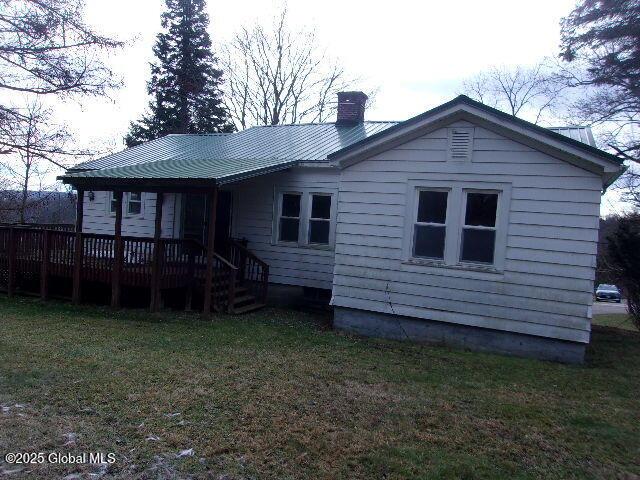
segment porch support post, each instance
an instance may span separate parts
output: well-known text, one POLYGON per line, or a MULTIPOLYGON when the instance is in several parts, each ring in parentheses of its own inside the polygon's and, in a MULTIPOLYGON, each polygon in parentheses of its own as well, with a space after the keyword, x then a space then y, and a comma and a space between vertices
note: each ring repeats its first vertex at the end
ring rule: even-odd
POLYGON ((83 243, 82 233, 83 223, 84 190, 78 188, 77 192, 75 232, 74 260, 72 297, 72 304, 79 304, 81 299, 81 277, 82 265, 83 243))
POLYGON ((215 241, 215 231, 217 204, 218 189, 217 184, 212 191, 208 195, 208 204, 209 210, 208 227, 207 252, 206 275, 204 295, 204 305, 203 314, 206 318, 211 314, 212 300, 213 274, 214 253, 215 241))
POLYGON ((51 230, 45 229, 42 233, 42 257, 40 277, 40 294, 41 300, 47 300, 48 296, 48 292, 49 280, 48 282, 49 271, 51 243, 50 238, 51 230))
POLYGON ((114 197, 116 205, 114 232, 114 258, 112 274, 112 287, 111 306, 114 308, 119 308, 121 301, 121 290, 120 286, 124 252, 123 251, 122 235, 121 232, 122 229, 123 191, 114 191, 114 197))
POLYGON ((10 298, 14 295, 15 285, 15 280, 16 274, 15 270, 16 264, 16 254, 17 250, 16 241, 16 236, 15 231, 13 226, 10 226, 8 234, 8 257, 7 259, 8 265, 7 293, 10 298))
POLYGON ((161 264, 163 257, 163 245, 161 242, 161 232, 164 196, 162 192, 158 192, 156 195, 155 222, 154 231, 154 257, 152 267, 152 274, 150 288, 151 296, 150 305, 150 309, 153 313, 159 310, 161 299, 161 264))

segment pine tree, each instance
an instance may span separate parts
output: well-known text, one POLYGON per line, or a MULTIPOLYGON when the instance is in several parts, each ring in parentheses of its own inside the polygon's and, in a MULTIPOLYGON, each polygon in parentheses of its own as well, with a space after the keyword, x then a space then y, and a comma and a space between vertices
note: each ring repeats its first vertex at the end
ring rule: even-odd
POLYGON ((205 0, 165 0, 166 10, 162 15, 162 32, 158 34, 153 50, 157 60, 151 64, 151 79, 147 85, 147 90, 152 99, 149 104, 149 113, 144 115, 140 121, 131 123, 129 132, 124 139, 128 147, 172 133, 199 133, 230 132, 235 129, 221 98, 222 71, 217 68, 217 59, 211 51, 211 42, 207 29, 209 22, 208 16, 205 12, 205 0))
POLYGON ((564 60, 585 65, 585 75, 573 74, 569 77, 573 84, 590 87, 593 92, 577 100, 578 113, 587 121, 594 123, 612 122, 618 125, 613 130, 611 141, 606 142, 625 160, 640 161, 640 141, 634 131, 640 128, 640 0, 579 0, 576 7, 562 22, 562 49, 561 56, 564 60))

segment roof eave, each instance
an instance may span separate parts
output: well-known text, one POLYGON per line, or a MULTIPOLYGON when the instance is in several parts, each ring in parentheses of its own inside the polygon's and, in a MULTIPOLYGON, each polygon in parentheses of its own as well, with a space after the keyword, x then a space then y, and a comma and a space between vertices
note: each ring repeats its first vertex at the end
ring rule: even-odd
POLYGON ((78 189, 103 191, 118 190, 147 191, 177 191, 195 189, 201 189, 205 190, 215 187, 219 183, 214 179, 180 178, 131 178, 89 177, 79 177, 67 175, 57 176, 57 179, 78 189))
POLYGON ((62 175, 56 178, 77 188, 103 190, 132 188, 140 190, 146 187, 152 189, 159 188, 165 191, 173 187, 177 189, 192 188, 209 188, 219 185, 228 184, 271 173, 288 169, 298 164, 297 159, 286 162, 270 165, 260 168, 246 170, 230 175, 226 175, 213 178, 194 178, 190 177, 180 178, 173 178, 167 177, 163 178, 151 177, 137 178, 129 177, 87 176, 62 175))
POLYGON ((219 184, 221 185, 233 183, 268 174, 273 173, 291 168, 297 165, 300 161, 294 160, 291 161, 269 166, 259 169, 249 170, 232 175, 225 176, 218 179, 219 184))
POLYGON ((621 176, 626 172, 629 167, 626 165, 621 165, 619 170, 615 172, 610 172, 603 174, 603 193, 621 176))

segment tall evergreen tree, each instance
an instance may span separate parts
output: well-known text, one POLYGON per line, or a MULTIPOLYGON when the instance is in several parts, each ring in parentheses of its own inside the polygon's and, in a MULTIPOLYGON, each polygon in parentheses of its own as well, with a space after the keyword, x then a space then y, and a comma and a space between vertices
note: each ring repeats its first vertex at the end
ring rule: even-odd
POLYGON ((571 81, 580 85, 594 88, 592 94, 583 96, 578 102, 581 116, 594 123, 611 122, 618 125, 615 137, 609 144, 622 157, 628 160, 640 161, 640 141, 634 131, 640 128, 640 0, 579 0, 575 8, 570 15, 562 20, 562 58, 567 61, 580 61, 586 66, 586 75, 572 75, 571 81))
POLYGON ((223 73, 217 66, 217 59, 211 51, 211 41, 207 29, 210 20, 205 12, 205 0, 165 0, 166 10, 162 15, 161 25, 164 32, 159 33, 153 51, 157 59, 151 66, 151 78, 147 86, 148 93, 153 97, 149 104, 149 112, 143 116, 141 120, 131 123, 129 132, 125 138, 126 145, 130 147, 172 133, 197 133, 230 132, 235 129, 222 100, 221 86, 223 73))

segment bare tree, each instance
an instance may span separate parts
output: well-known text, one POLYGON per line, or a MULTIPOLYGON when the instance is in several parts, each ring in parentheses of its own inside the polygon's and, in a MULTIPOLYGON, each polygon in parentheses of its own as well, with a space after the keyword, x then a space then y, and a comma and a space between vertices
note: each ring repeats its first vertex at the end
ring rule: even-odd
POLYGON ((614 185, 611 188, 616 190, 620 193, 622 201, 627 203, 633 207, 636 211, 640 211, 640 172, 636 163, 630 162, 627 169, 614 185))
MULTIPOLYGON (((57 126, 51 122, 51 111, 45 108, 38 102, 31 102, 19 113, 25 120, 16 124, 16 128, 11 131, 10 140, 12 144, 18 146, 12 154, 0 156, 0 170, 10 184, 4 187, 16 192, 13 208, 19 213, 19 222, 25 222, 25 213, 28 209, 33 207, 29 192, 37 182, 36 189, 40 191, 49 189, 53 186, 44 183, 54 165, 63 168, 62 159, 69 156, 66 146, 71 136, 65 129, 57 126)), ((47 197, 39 196, 34 201, 41 201, 47 197)))
POLYGON ((524 118, 536 124, 543 122, 553 115, 556 108, 560 106, 563 91, 568 87, 558 76, 549 61, 543 61, 530 68, 521 66, 512 67, 493 67, 464 81, 461 92, 485 104, 506 112, 512 115, 524 118))
MULTIPOLYGON (((120 84, 111 71, 100 59, 99 52, 123 46, 121 42, 96 34, 83 22, 83 0, 0 0, 0 94, 4 99, 25 95, 67 97, 73 95, 105 95, 108 90, 120 84)), ((10 153, 21 149, 22 145, 13 143, 11 138, 18 125, 28 123, 29 119, 16 106, 0 100, 0 153, 10 153)))
POLYGON ((241 29, 226 47, 222 64, 227 76, 225 101, 238 130, 254 125, 273 125, 286 123, 313 122, 323 122, 336 110, 335 95, 338 91, 348 89, 354 80, 348 78, 343 68, 318 48, 316 35, 313 30, 292 31, 288 24, 287 10, 285 6, 279 16, 275 18, 272 25, 265 27, 259 24, 241 29))

